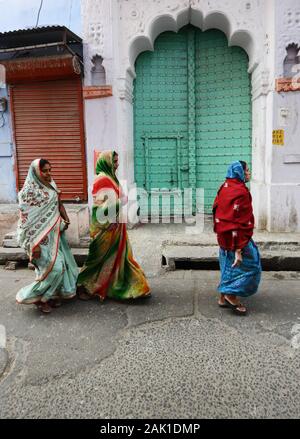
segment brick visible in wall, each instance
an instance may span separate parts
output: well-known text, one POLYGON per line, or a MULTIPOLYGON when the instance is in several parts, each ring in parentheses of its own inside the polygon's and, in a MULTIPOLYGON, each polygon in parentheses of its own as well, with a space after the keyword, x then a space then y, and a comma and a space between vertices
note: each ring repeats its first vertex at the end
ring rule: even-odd
POLYGON ((279 92, 299 91, 300 89, 300 79, 299 77, 296 81, 294 78, 280 78, 276 79, 276 91, 279 92))
POLYGON ((108 97, 113 95, 112 90, 112 86, 86 86, 84 87, 83 88, 83 95, 84 99, 92 99, 108 97))

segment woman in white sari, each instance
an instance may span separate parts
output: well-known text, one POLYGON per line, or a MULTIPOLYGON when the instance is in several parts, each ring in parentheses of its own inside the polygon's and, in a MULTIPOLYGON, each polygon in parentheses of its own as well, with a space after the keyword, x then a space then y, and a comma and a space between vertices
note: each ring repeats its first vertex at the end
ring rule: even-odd
POLYGON ((61 305, 61 299, 70 299, 76 296, 76 285, 78 274, 78 269, 65 237, 64 232, 70 223, 65 209, 60 200, 60 193, 51 177, 51 165, 47 160, 37 159, 32 162, 24 185, 19 194, 19 200, 20 218, 18 228, 18 239, 20 246, 24 248, 35 267, 36 278, 35 282, 21 289, 17 294, 16 301, 20 304, 35 304, 42 312, 49 313, 53 308, 61 305))

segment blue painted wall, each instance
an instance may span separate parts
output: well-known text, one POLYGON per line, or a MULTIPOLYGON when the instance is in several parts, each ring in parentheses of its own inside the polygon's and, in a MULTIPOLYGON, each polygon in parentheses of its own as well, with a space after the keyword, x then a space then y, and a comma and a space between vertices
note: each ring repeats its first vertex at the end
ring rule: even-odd
MULTIPOLYGON (((13 170, 13 150, 12 135, 10 115, 9 108, 4 113, 0 111, 0 203, 11 203, 16 202, 16 191, 15 178, 13 170)), ((0 89, 0 97, 7 97, 7 92, 5 88, 0 89)))

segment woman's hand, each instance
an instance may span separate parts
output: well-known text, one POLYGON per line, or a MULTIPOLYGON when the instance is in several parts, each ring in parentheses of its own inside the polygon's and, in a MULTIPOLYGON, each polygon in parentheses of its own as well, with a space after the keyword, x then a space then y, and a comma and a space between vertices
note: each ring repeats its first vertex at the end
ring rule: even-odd
POLYGON ((121 202, 122 206, 126 205, 128 202, 128 197, 126 195, 122 195, 121 200, 121 202))
POLYGON ((232 263, 232 268, 234 268, 240 266, 243 260, 242 255, 242 251, 241 249, 237 249, 235 252, 235 259, 233 265, 232 263))
POLYGON ((100 207, 102 206, 104 202, 103 199, 98 199, 97 196, 93 196, 93 205, 100 207))
POLYGON ((109 231, 113 231, 117 229, 118 225, 118 223, 111 223, 108 228, 107 230, 109 231))
POLYGON ((41 248, 42 247, 38 246, 36 247, 35 247, 32 253, 32 258, 37 260, 38 259, 41 257, 41 248))
POLYGON ((70 223, 70 221, 63 220, 64 226, 63 232, 64 230, 65 232, 68 228, 70 223))
POLYGON ((59 205, 59 209, 60 213, 62 219, 66 225, 67 226, 63 229, 65 230, 67 229, 69 224, 70 224, 70 221, 65 208, 63 204, 60 201, 59 205))

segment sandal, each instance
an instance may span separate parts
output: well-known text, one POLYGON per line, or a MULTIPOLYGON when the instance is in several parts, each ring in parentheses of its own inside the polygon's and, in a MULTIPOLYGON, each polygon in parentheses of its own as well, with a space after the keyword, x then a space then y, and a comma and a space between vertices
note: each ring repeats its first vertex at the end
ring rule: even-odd
POLYGON ((77 292, 76 292, 78 299, 85 301, 87 301, 91 299, 91 295, 89 294, 84 286, 80 285, 81 286, 77 287, 77 292))
POLYGON ((78 297, 80 300, 87 301, 91 299, 91 296, 88 294, 84 292, 80 292, 78 295, 78 297))
POLYGON ((152 296, 151 292, 148 293, 138 297, 141 299, 148 299, 152 298, 152 296))
POLYGON ((60 299, 53 299, 49 301, 51 303, 49 303, 52 308, 58 308, 62 306, 62 300, 60 299))
POLYGON ((226 303, 222 303, 218 302, 218 306, 221 308, 228 308, 228 304, 226 303))
POLYGON ((218 306, 221 308, 228 308, 228 303, 227 305, 226 301, 222 303, 220 303, 220 298, 218 301, 218 306))
POLYGON ((47 314, 51 313, 52 309, 50 305, 48 305, 50 304, 46 302, 44 303, 40 302, 36 304, 37 308, 42 312, 47 314))
POLYGON ((236 304, 231 303, 228 299, 228 298, 225 297, 225 300, 228 306, 236 313, 240 315, 246 315, 247 311, 246 307, 240 303, 236 304), (243 308, 244 310, 240 309, 243 308))

